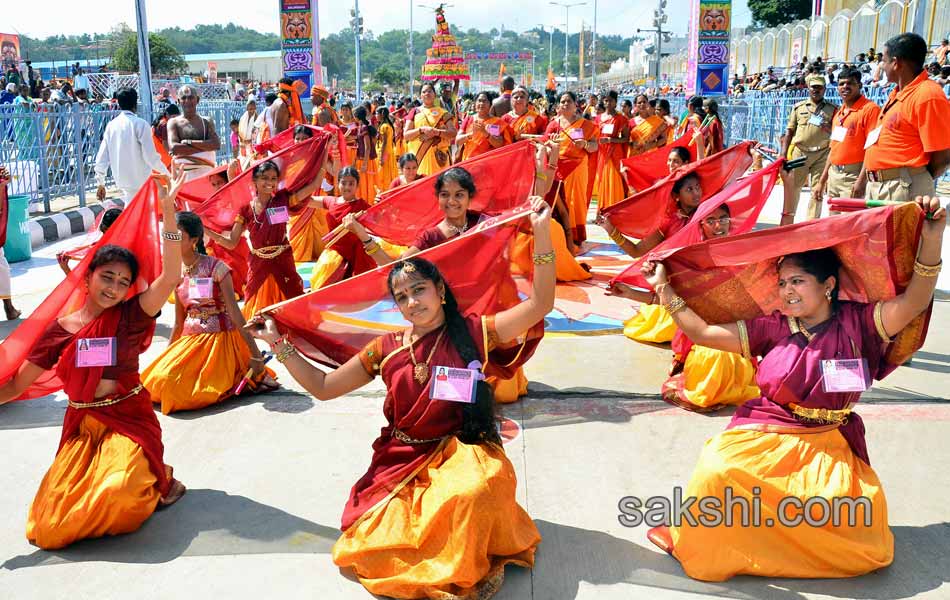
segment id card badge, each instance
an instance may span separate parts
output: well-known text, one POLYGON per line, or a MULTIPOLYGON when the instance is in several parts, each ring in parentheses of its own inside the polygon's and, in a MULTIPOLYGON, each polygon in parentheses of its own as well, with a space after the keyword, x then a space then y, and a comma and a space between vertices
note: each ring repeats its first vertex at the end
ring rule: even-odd
POLYGON ((808 125, 818 126, 818 127, 822 126, 824 121, 823 117, 819 114, 812 114, 808 120, 808 125))
POLYGON ((833 141, 840 142, 844 141, 848 131, 848 128, 840 126, 835 126, 832 131, 830 138, 833 141))
POLYGON ((526 122, 528 123, 532 123, 534 122, 534 118, 533 116, 530 116, 526 117, 526 122))
POLYGON ((582 129, 578 129, 570 129, 568 132, 569 137, 573 140, 579 140, 584 139, 584 133, 582 129))
POLYGON ((467 403, 473 403, 475 398, 475 388, 477 380, 477 371, 473 369, 438 366, 434 366, 431 378, 430 399, 467 403))
POLYGON ((107 367, 116 365, 117 344, 117 340, 114 336, 107 338, 81 338, 76 341, 77 347, 76 362, 76 366, 81 368, 98 367, 107 367))
POLYGON ((494 136, 496 137, 500 135, 500 126, 496 124, 491 124, 486 127, 487 131, 490 136, 494 136))
POLYGON ((881 126, 879 126, 871 131, 868 135, 863 149, 867 149, 874 145, 877 142, 881 132, 881 126))
POLYGON ((601 133, 606 136, 613 135, 615 128, 614 123, 610 123, 604 125, 601 129, 601 133))
POLYGON ((287 223, 289 220, 289 212, 287 206, 283 206, 279 207, 267 208, 267 217, 270 224, 274 225, 287 223))
POLYGON ((822 383, 823 391, 828 393, 835 392, 865 392, 870 386, 870 377, 867 359, 856 359, 822 360, 820 364, 822 375, 822 383))
POLYGON ((213 279, 209 277, 190 278, 189 285, 189 297, 196 299, 211 299, 213 291, 213 279))

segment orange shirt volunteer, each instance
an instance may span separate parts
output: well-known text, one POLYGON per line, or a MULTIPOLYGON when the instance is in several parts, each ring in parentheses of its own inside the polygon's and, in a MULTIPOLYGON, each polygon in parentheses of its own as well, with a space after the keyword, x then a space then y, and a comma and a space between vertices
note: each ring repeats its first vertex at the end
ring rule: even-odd
POLYGON ((840 166, 864 162, 865 152, 864 148, 867 136, 877 125, 881 110, 879 106, 862 95, 851 108, 840 106, 837 110, 832 120, 833 126, 830 144, 830 152, 829 159, 831 164, 840 166))
MULTIPOLYGON (((864 162, 866 170, 873 171, 902 167, 920 167, 929 164, 931 153, 950 148, 950 103, 937 83, 929 80, 927 72, 923 70, 915 80, 899 91, 892 91, 877 123, 880 130, 878 139, 867 149, 864 162)), ((868 137, 873 139, 873 131, 868 137)))

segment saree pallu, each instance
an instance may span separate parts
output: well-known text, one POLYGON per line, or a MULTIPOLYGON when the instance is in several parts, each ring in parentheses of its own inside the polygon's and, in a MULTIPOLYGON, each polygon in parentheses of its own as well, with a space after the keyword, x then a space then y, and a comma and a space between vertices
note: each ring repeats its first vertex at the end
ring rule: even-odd
POLYGON ((657 343, 663 343, 672 341, 677 329, 676 325, 672 317, 662 305, 641 304, 636 314, 624 322, 624 328, 623 332, 625 336, 635 341, 657 343))
MULTIPOLYGON (((597 155, 597 164, 593 195, 597 198, 598 212, 624 199, 627 195, 627 190, 620 172, 620 160, 626 157, 626 150, 627 144, 613 143, 600 145, 597 155)), ((623 131, 627 124, 627 119, 620 114, 611 116, 605 113, 598 118, 602 138, 618 139, 622 137, 623 131)))
POLYGON ((329 232, 326 216, 326 210, 311 206, 307 206, 304 210, 290 218, 290 224, 289 239, 295 262, 310 262, 317 261, 324 247, 322 237, 329 232))
POLYGON ((597 134, 597 127, 585 119, 577 119, 566 131, 562 130, 559 120, 555 119, 548 124, 546 133, 560 143, 560 155, 554 183, 548 196, 559 195, 564 198, 571 216, 571 234, 575 243, 579 244, 586 240, 586 225, 594 174, 590 166, 591 158, 589 153, 574 144, 569 131, 582 130, 584 139, 588 141, 596 140, 597 134))
MULTIPOLYGON (((854 454, 840 431, 834 428, 799 429, 795 430, 764 430, 730 429, 710 439, 704 447, 684 497, 713 497, 723 501, 726 489, 730 489, 732 498, 761 502, 761 526, 739 526, 739 511, 734 512, 734 526, 685 526, 671 528, 675 556, 689 577, 707 581, 723 581, 740 574, 773 577, 804 578, 836 578, 857 576, 889 565, 893 560, 894 540, 887 523, 887 503, 880 481, 872 468, 854 454), (787 518, 804 517, 803 503, 813 497, 826 498, 829 512, 834 498, 868 498, 871 506, 867 522, 864 508, 855 510, 855 526, 848 524, 849 511, 845 508, 838 527, 829 522, 821 527, 813 527, 804 522, 795 528, 780 524, 777 509, 782 498, 797 497, 802 504, 784 511, 787 518), (774 526, 764 526, 771 519, 774 526)), ((823 518, 820 507, 810 515, 817 519, 823 518)), ((694 504, 691 511, 698 520, 698 510, 694 504)))
POLYGON ((544 134, 548 121, 543 115, 539 114, 535 108, 529 105, 527 112, 521 116, 517 116, 513 110, 502 117, 505 123, 507 123, 511 130, 516 141, 520 135, 540 135, 544 134))
POLYGON ((729 405, 737 405, 760 396, 761 392, 755 382, 755 367, 752 361, 738 354, 714 349, 692 343, 682 331, 677 330, 672 343, 676 363, 682 366, 681 371, 672 375, 662 386, 661 393, 664 400, 679 407, 696 412, 711 412, 729 405))
MULTIPOLYGON (((422 157, 418 156, 422 143, 418 138, 407 142, 407 151, 415 154, 419 160, 418 174, 422 176, 436 174, 450 166, 448 156, 452 142, 442 141, 431 145, 422 157), (445 162, 441 165, 437 157, 438 152, 444 153, 445 162)), ((413 111, 413 130, 424 126, 442 129, 445 125, 445 121, 451 117, 445 110, 439 107, 428 109, 420 106, 413 111)))
MULTIPOLYGON (((487 132, 473 131, 474 125, 477 121, 477 117, 471 116, 466 118, 462 125, 462 133, 473 133, 470 139, 462 145, 462 161, 487 153, 497 148, 491 145, 490 136, 487 132)), ((510 129, 503 119, 498 117, 490 117, 481 121, 486 127, 493 126, 497 127, 504 142, 500 147, 513 143, 512 134, 510 129)))
MULTIPOLYGON (((429 381, 422 385, 415 379, 408 346, 401 331, 375 339, 359 355, 366 372, 381 375, 388 389, 383 409, 388 422, 373 445, 374 455, 369 470, 354 486, 343 516, 343 533, 333 548, 333 560, 339 567, 351 567, 369 592, 399 598, 490 597, 500 585, 506 562, 531 567, 540 536, 531 519, 515 499, 516 478, 503 449, 492 443, 466 444, 454 437, 462 425, 461 404, 429 399, 429 381)), ((505 376, 530 357, 541 333, 535 330, 509 361, 510 351, 493 348, 491 318, 466 317, 466 325, 490 374, 505 376)), ((433 351, 430 366, 460 367, 465 363, 440 329, 426 334, 414 343, 415 351, 427 357, 433 351)))
MULTIPOLYGON (((380 192, 388 189, 394 179, 398 176, 397 155, 400 151, 393 140, 394 133, 393 129, 388 123, 384 123, 379 127, 378 146, 377 153, 379 157, 379 167, 376 179, 376 185, 380 192)), ((376 193, 371 197, 375 197, 376 193)))
POLYGON ((665 120, 661 117, 654 115, 646 118, 634 117, 633 121, 636 125, 630 128, 630 132, 631 142, 628 156, 636 156, 652 150, 660 145, 660 141, 665 142, 666 138, 662 135, 661 131, 666 125, 665 120))

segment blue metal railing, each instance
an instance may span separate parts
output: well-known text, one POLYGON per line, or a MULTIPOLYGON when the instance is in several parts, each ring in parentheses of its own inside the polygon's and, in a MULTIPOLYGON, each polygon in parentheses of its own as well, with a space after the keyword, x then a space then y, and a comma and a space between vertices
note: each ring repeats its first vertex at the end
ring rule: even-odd
MULTIPOLYGON (((30 194, 32 203, 42 202, 45 213, 50 211, 50 201, 58 197, 77 196, 80 206, 85 206, 87 192, 95 189, 94 161, 106 126, 119 112, 99 104, 80 105, 72 104, 40 103, 28 108, 12 104, 0 105, 0 161, 11 173, 10 194, 30 194)), ((244 113, 244 103, 227 101, 201 101, 199 113, 213 120, 223 144, 216 157, 219 163, 232 158, 228 140, 230 121, 244 113)))

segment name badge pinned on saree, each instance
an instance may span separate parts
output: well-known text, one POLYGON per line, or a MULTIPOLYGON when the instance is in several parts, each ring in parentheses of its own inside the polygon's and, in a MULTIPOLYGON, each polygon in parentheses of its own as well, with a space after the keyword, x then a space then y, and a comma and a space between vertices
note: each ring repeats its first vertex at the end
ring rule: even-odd
POLYGON ((501 131, 500 126, 496 124, 490 124, 486 126, 487 133, 491 136, 496 137, 500 135, 501 131))
POLYGON ((832 131, 830 138, 833 141, 840 142, 844 141, 848 131, 848 128, 840 126, 835 126, 832 131))
POLYGON ((76 341, 77 347, 76 362, 76 366, 82 368, 115 366, 117 358, 117 341, 115 337, 109 337, 107 338, 81 338, 76 341))
POLYGON ((196 299, 208 299, 212 298, 213 288, 213 279, 209 277, 190 278, 189 285, 189 297, 196 299))
POLYGON ((857 359, 822 360, 820 363, 823 391, 828 392, 864 392, 871 386, 867 359, 857 359))
POLYGON ((434 366, 431 379, 430 394, 430 399, 467 403, 475 402, 475 389, 480 373, 474 369, 460 368, 441 366, 434 366))
POLYGON ((573 140, 580 140, 584 139, 584 133, 582 129, 575 128, 568 130, 568 136, 573 140))
POLYGON ((283 224, 289 222, 289 212, 286 206, 267 208, 267 216, 268 220, 271 225, 283 224))
POLYGON ((881 132, 881 125, 870 132, 867 137, 865 142, 864 149, 867 149, 874 145, 877 142, 881 132))
POLYGON ((614 123, 609 123, 604 125, 601 129, 601 133, 606 136, 614 135, 613 134, 615 130, 615 126, 614 123))

